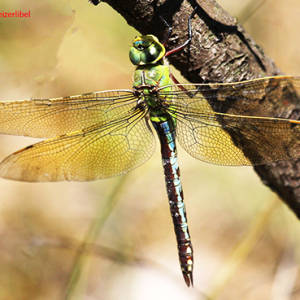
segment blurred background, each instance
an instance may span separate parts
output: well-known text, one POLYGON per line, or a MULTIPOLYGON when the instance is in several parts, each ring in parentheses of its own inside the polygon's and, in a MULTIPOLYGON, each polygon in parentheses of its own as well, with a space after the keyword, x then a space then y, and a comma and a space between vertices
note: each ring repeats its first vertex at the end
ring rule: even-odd
MULTIPOLYGON (((222 167, 203 163, 192 158, 178 146, 181 171, 188 217, 195 255, 194 288, 186 288, 179 266, 175 237, 169 210, 159 149, 148 162, 125 176, 92 182, 26 183, 0 179, 0 299, 131 299, 186 299, 212 299, 275 300, 300 299, 298 270, 300 225, 296 218, 260 180, 251 167, 222 167)), ((129 61, 128 52, 134 37, 139 34, 105 3, 94 6, 83 0, 20 0, 8 1, 0 0, 0 12, 30 11, 30 18, 0 18, 0 100, 59 97, 109 89, 131 88, 134 68, 129 61)), ((219 0, 218 3, 239 20, 254 39, 286 74, 300 75, 300 34, 300 4, 299 0, 277 0, 261 1, 219 0)), ((0 140, 0 159, 39 140, 27 138, 1 135, 0 140)))

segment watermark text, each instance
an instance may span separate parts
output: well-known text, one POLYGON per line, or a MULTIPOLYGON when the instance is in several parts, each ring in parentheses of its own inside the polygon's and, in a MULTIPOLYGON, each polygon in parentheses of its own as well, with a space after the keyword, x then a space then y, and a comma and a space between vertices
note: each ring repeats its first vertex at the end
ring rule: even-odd
POLYGON ((0 12, 0 18, 30 18, 30 10, 26 12, 22 12, 21 10, 17 11, 17 10, 14 12, 6 12, 4 11, 0 12))

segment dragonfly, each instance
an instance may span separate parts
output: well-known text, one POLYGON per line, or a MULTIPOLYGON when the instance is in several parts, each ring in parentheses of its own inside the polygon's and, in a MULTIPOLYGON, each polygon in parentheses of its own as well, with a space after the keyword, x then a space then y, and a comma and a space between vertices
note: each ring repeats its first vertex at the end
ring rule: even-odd
POLYGON ((159 140, 167 193, 176 236, 181 270, 187 286, 193 285, 193 249, 188 226, 177 154, 176 141, 180 143, 184 150, 197 159, 214 164, 239 166, 266 164, 277 161, 300 158, 300 121, 292 119, 294 112, 300 109, 300 78, 289 76, 270 77, 232 83, 179 84, 165 63, 165 57, 181 49, 190 43, 192 38, 191 21, 194 13, 189 17, 188 38, 184 44, 166 52, 166 47, 171 31, 170 26, 168 36, 163 44, 152 34, 136 37, 130 50, 130 60, 136 66, 133 88, 128 90, 119 89, 51 99, 37 99, 0 102, 0 133, 48 139, 29 146, 14 153, 3 160, 0 165, 0 176, 7 179, 31 182, 88 181, 107 178, 124 174, 136 168, 147 161, 152 155, 155 149, 155 132, 159 140))

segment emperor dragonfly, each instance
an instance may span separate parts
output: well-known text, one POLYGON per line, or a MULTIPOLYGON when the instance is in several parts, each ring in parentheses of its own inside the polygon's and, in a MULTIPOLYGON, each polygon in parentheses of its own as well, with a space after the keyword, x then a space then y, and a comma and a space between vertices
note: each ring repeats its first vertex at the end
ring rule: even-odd
MULTIPOLYGON (((248 165, 263 164, 286 159, 296 158, 300 156, 299 141, 300 122, 276 117, 299 108, 299 78, 287 76, 272 77, 230 84, 196 84, 192 85, 174 84, 173 79, 163 59, 175 51, 166 52, 164 45, 153 34, 135 38, 130 53, 131 62, 138 66, 134 75, 133 90, 114 90, 54 99, 42 99, 2 102, 0 108, 0 133, 47 138, 51 139, 32 145, 14 153, 4 160, 0 166, 0 176, 10 179, 35 182, 68 180, 85 181, 111 177, 124 174, 145 162, 153 153, 155 146, 155 140, 151 129, 152 125, 159 137, 168 196, 178 244, 180 262, 183 275, 188 286, 192 283, 193 261, 193 251, 186 218, 175 140, 177 138, 184 149, 195 158, 221 165, 248 165), (268 107, 268 101, 276 101, 279 109, 275 112, 268 107), (232 103, 238 103, 239 114, 230 112, 232 103)), ((191 25, 189 35, 191 39, 191 25)))

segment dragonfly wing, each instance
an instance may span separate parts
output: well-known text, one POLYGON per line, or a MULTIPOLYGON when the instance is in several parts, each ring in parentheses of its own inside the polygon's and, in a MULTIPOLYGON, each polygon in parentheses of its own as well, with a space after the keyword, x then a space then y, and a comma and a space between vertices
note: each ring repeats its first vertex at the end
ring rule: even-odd
POLYGON ((30 146, 16 152, 5 159, 0 165, 0 176, 6 178, 15 180, 39 182, 48 181, 61 181, 65 180, 74 181, 87 181, 115 176, 123 174, 137 167, 146 161, 153 154, 155 146, 155 140, 151 130, 149 128, 148 121, 145 117, 147 111, 136 108, 120 115, 116 118, 110 120, 104 124, 100 123, 75 132, 44 141, 30 146))
POLYGON ((213 84, 172 86, 172 91, 166 101, 169 105, 169 111, 177 120, 177 137, 182 147, 190 154, 196 158, 208 162, 223 165, 256 165, 263 164, 300 157, 300 122, 295 120, 283 119, 294 115, 295 111, 300 108, 300 79, 286 76, 260 79, 232 84, 213 84))
POLYGON ((185 115, 185 119, 178 116, 177 136, 180 144, 189 154, 198 159, 215 164, 226 165, 252 165, 267 164, 275 161, 292 159, 300 157, 300 122, 296 121, 269 119, 264 120, 257 117, 247 117, 219 114, 212 120, 211 115, 203 113, 200 120, 185 115))
POLYGON ((108 119, 132 108, 136 105, 136 98, 131 90, 115 90, 113 91, 106 91, 68 97, 49 99, 38 99, 14 101, 0 102, 0 133, 4 134, 30 136, 31 137, 50 138, 76 131, 80 131, 87 127, 97 124, 105 124, 108 119))

